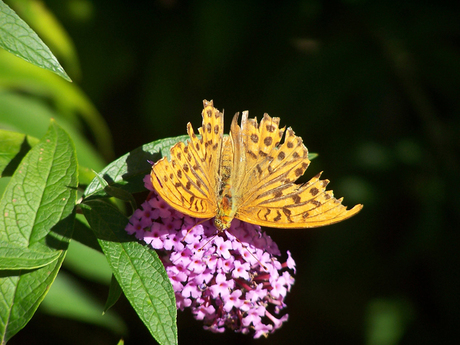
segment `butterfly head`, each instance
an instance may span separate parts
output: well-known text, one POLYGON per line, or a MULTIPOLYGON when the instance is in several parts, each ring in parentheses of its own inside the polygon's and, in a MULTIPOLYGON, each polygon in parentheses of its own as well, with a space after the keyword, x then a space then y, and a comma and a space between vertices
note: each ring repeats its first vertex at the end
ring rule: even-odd
POLYGON ((230 228, 233 218, 232 216, 224 215, 220 215, 218 214, 214 219, 214 224, 219 232, 224 231, 230 228))

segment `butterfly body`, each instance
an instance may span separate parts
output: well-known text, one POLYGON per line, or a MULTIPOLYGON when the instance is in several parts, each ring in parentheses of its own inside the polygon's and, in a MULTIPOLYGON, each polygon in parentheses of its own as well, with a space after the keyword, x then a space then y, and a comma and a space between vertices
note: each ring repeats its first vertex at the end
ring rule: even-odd
POLYGON ((229 228, 237 210, 234 206, 231 181, 233 166, 233 149, 230 137, 224 137, 221 159, 219 179, 220 179, 220 185, 217 197, 217 202, 216 215, 214 219, 214 223, 219 232, 229 228))
POLYGON ((190 123, 186 126, 191 140, 185 144, 181 142, 171 147, 171 161, 164 157, 152 166, 151 178, 153 186, 163 199, 180 212, 193 217, 209 219, 214 217, 214 223, 218 231, 223 231, 229 228, 234 218, 247 222, 264 226, 282 228, 308 228, 332 224, 353 216, 361 209, 363 205, 357 205, 349 211, 341 203, 342 199, 334 199, 332 191, 326 191, 327 180, 319 180, 320 174, 314 177, 307 183, 299 185, 294 183, 305 171, 309 166, 308 151, 301 138, 295 135, 291 128, 287 128, 284 143, 280 143, 286 128, 279 128, 279 119, 265 114, 260 123, 255 119, 249 119, 247 110, 242 115, 241 126, 238 125, 238 113, 232 120, 230 134, 227 138, 223 136, 223 114, 213 107, 213 102, 204 101, 203 123, 199 131, 200 139, 194 132, 190 123))

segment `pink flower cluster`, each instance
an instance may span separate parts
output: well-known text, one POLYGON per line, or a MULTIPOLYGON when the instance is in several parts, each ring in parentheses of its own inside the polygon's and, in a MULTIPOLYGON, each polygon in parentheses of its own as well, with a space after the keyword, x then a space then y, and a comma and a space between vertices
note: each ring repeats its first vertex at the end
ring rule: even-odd
POLYGON ((288 251, 286 262, 280 263, 276 257, 280 255, 278 248, 268 235, 260 231, 260 227, 234 219, 231 228, 224 232, 218 233, 211 219, 201 223, 196 219, 183 215, 169 206, 153 189, 149 174, 144 180, 146 188, 152 191, 146 201, 134 213, 125 230, 158 250, 174 289, 177 307, 180 311, 189 306, 196 319, 204 321, 205 328, 215 332, 224 332, 226 327, 245 334, 254 331, 254 338, 267 335, 281 326, 288 316, 274 317, 285 307, 284 298, 294 282, 294 278, 289 273, 289 269, 295 272, 295 263, 288 251))

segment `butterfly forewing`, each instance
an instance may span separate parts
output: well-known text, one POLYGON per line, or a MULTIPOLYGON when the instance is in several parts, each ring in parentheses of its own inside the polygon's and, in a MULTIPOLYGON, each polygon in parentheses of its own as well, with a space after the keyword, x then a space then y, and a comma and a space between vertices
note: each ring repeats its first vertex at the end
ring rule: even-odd
POLYGON ((248 119, 248 112, 244 111, 241 122, 241 129, 237 123, 237 116, 234 117, 231 128, 231 137, 235 148, 233 169, 232 176, 232 187, 234 195, 245 195, 244 200, 237 200, 238 204, 250 202, 251 191, 256 189, 259 182, 274 171, 270 171, 270 165, 273 160, 272 150, 278 145, 285 128, 279 129, 279 118, 272 118, 266 114, 259 125, 256 119, 248 119))
POLYGON ((247 114, 243 114, 241 132, 250 142, 244 145, 248 153, 246 159, 241 161, 247 163, 237 172, 235 169, 234 179, 240 179, 242 182, 234 190, 234 194, 245 196, 238 207, 243 208, 251 205, 258 204, 264 200, 263 197, 272 199, 274 195, 280 194, 282 190, 290 188, 290 182, 293 182, 303 175, 310 162, 308 158, 308 151, 300 138, 295 136, 294 132, 289 127, 284 143, 280 146, 278 146, 285 128, 279 129, 279 119, 271 117, 265 114, 259 127, 246 120, 247 114))
POLYGON ((212 199, 209 192, 195 176, 188 167, 188 163, 177 160, 177 156, 184 156, 183 148, 186 147, 183 143, 177 143, 171 150, 171 163, 165 157, 156 163, 153 168, 151 174, 151 180, 155 189, 165 201, 179 211, 190 216, 201 217, 213 217, 213 210, 212 199))
MULTIPOLYGON (((260 196, 260 190, 268 191, 272 191, 274 195, 279 194, 282 190, 290 187, 290 183, 295 181, 302 175, 308 167, 310 162, 308 158, 308 152, 301 141, 295 140, 286 142, 277 149, 276 148, 272 150, 271 154, 274 158, 266 168, 261 171, 263 171, 262 176, 256 183, 251 183, 252 188, 248 200, 251 204, 255 202, 260 202, 263 200, 257 200, 260 196)), ((293 131, 288 128, 286 140, 291 140, 289 134, 293 135, 293 131)), ((255 179, 254 174, 251 179, 255 179)))
POLYGON ((215 216, 217 204, 216 195, 219 178, 218 171, 221 154, 223 131, 223 115, 214 108, 212 102, 205 101, 204 105, 202 126, 199 130, 201 138, 196 136, 191 125, 187 126, 190 140, 187 144, 179 143, 171 147, 171 158, 169 162, 165 156, 152 167, 151 178, 154 188, 166 202, 179 211, 190 216, 201 218, 211 218, 215 216))

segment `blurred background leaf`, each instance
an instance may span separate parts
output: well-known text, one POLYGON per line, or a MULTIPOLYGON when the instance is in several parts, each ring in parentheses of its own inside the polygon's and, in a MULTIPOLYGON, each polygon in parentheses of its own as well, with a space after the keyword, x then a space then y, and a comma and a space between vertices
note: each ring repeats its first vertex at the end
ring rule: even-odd
MULTIPOLYGON (((217 108, 225 111, 227 128, 234 112, 246 110, 260 119, 264 112, 281 117, 281 125, 291 126, 311 151, 319 154, 300 181, 305 181, 322 170, 336 196, 345 196, 345 205, 364 204, 364 210, 351 220, 325 228, 287 231, 268 230, 283 251, 290 250, 298 264, 297 281, 287 299, 289 322, 263 342, 267 344, 292 343, 332 344, 421 344, 456 343, 458 335, 460 277, 454 274, 460 264, 458 255, 460 219, 459 182, 460 123, 458 94, 460 75, 460 4, 446 1, 406 2, 395 1, 303 0, 281 2, 249 1, 242 2, 157 0, 128 2, 119 0, 48 0, 40 2, 71 38, 79 58, 69 59, 53 49, 75 83, 52 81, 53 74, 41 75, 31 67, 19 66, 0 55, 0 92, 5 90, 33 100, 54 111, 57 120, 66 119, 77 132, 83 134, 101 156, 101 167, 110 160, 110 137, 100 124, 101 116, 107 121, 112 137, 116 157, 154 140, 185 134, 187 121, 199 128, 202 99, 213 99, 217 108), (80 68, 69 67, 78 60, 80 68)), ((30 332, 58 340, 70 329, 82 336, 73 343, 114 344, 119 338, 83 324, 67 322, 47 316, 36 315, 29 326, 11 341, 22 344, 30 332), (94 334, 94 340, 85 336, 85 331, 94 334), (46 324, 53 329, 45 333, 46 324)), ((227 332, 223 335, 204 331, 201 324, 186 311, 178 314, 178 337, 188 343, 253 344, 254 340, 247 336, 227 332)), ((133 343, 150 342, 151 337, 123 297, 112 309, 122 315, 130 331, 127 340, 133 343)), ((75 275, 104 302, 108 292, 106 286, 75 275)), ((52 48, 53 44, 43 34, 42 39, 52 48)))
POLYGON ((100 303, 87 292, 85 287, 69 275, 61 272, 57 277, 50 290, 47 297, 44 301, 40 308, 42 312, 93 324, 109 329, 114 333, 120 335, 126 334, 126 326, 121 318, 110 311, 103 315, 102 313, 103 307, 100 303))
POLYGON ((81 73, 78 59, 73 42, 62 25, 42 1, 18 0, 11 0, 7 2, 20 15, 22 19, 30 25, 32 29, 36 31, 39 36, 43 38, 54 53, 65 64, 67 69, 74 79, 79 79, 81 73))
MULTIPOLYGON (((111 137, 106 124, 94 106, 88 98, 75 83, 69 83, 61 78, 45 70, 39 68, 20 59, 5 51, 0 50, 0 95, 10 92, 17 93, 21 96, 26 96, 32 101, 40 102, 42 108, 48 108, 58 122, 62 119, 69 121, 76 130, 87 133, 95 143, 100 155, 108 159, 113 158, 111 137)), ((8 121, 15 121, 15 118, 21 116, 22 111, 18 110, 14 113, 6 114, 7 108, 1 112, 8 116, 8 121)), ((25 133, 30 128, 15 128, 25 133)), ((35 117, 28 115, 31 120, 35 117)), ((34 111, 33 107, 28 111, 34 111)), ((3 126, 9 126, 8 122, 3 126)))
POLYGON ((0 47, 13 54, 37 66, 53 72, 68 81, 71 81, 69 77, 56 58, 49 49, 32 29, 10 8, 2 1, 0 1, 0 47))

